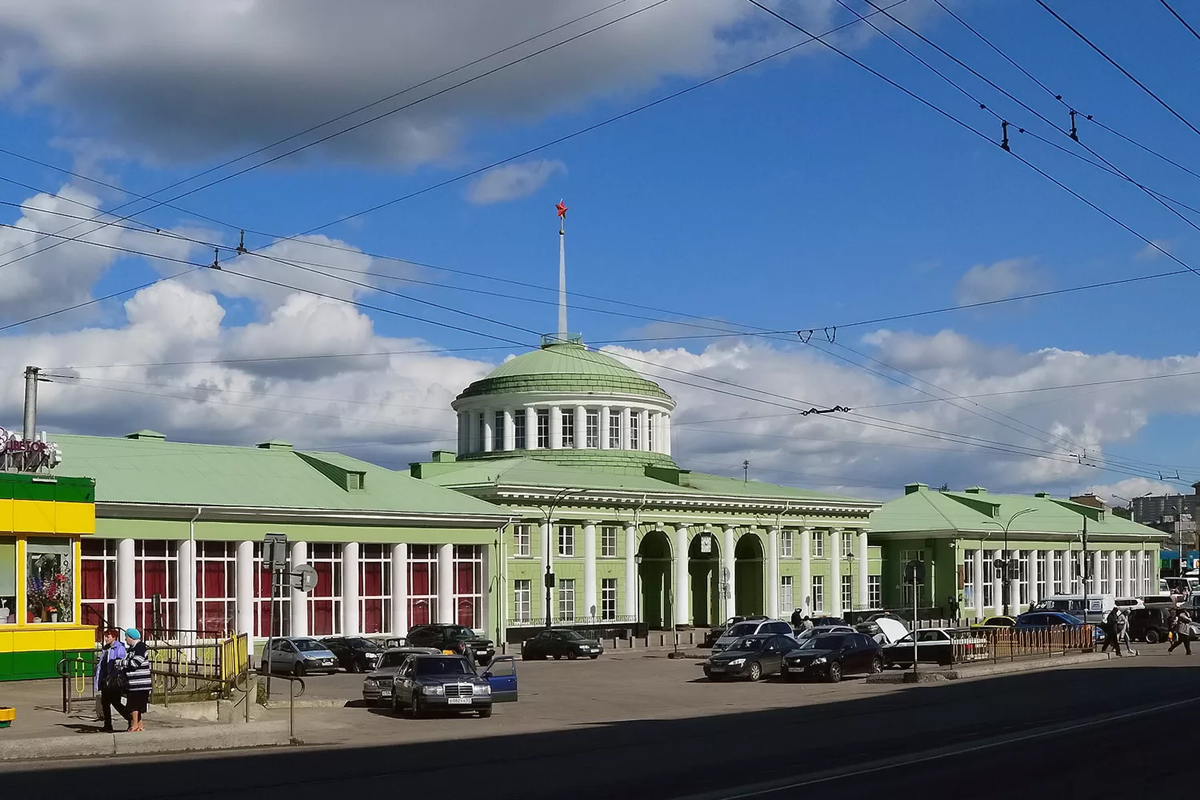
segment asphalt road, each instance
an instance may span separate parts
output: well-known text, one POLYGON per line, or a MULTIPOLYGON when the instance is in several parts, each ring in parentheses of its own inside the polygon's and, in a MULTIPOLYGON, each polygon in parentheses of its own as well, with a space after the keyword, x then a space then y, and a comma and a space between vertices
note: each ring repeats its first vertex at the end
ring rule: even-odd
MULTIPOLYGON (((363 797, 386 793, 467 793, 488 798, 791 797, 832 788, 839 797, 878 796, 1013 797, 1017 791, 1038 796, 1128 796, 1175 769, 1169 753, 1158 748, 1200 708, 1200 659, 1158 653, 1092 666, 872 692, 850 685, 842 701, 741 711, 724 709, 722 691, 733 688, 747 707, 758 689, 774 692, 774 687, 689 684, 706 690, 715 703, 688 715, 663 718, 605 720, 606 692, 591 691, 577 718, 549 730, 505 733, 505 726, 479 727, 498 720, 461 720, 471 737, 396 742, 397 727, 371 728, 354 744, 208 756, 174 757, 123 763, 108 761, 5 773, 0 779, 7 795, 20 797, 79 792, 98 799, 146 792, 157 798, 265 798, 300 792, 331 797, 363 797), (1139 741, 1153 743, 1155 775, 1137 770, 1129 748, 1139 741)), ((424 721, 384 720, 397 725, 423 725, 424 721)), ((680 666, 663 661, 662 671, 680 666)))

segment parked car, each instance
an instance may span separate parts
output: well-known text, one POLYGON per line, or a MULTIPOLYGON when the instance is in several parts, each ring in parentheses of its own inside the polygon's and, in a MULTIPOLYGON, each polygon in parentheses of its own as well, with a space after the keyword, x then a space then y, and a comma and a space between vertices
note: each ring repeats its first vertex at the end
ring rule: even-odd
POLYGON ((1123 610, 1128 613, 1135 609, 1145 608, 1145 603, 1142 598, 1136 597, 1118 597, 1115 601, 1115 606, 1123 610))
POLYGON ((894 643, 881 647, 885 666, 909 667, 914 663, 914 647, 916 651, 916 657, 922 663, 935 663, 941 665, 953 664, 954 650, 954 642, 951 629, 931 628, 911 632, 894 643))
POLYGON ((850 631, 843 633, 830 633, 812 637, 800 643, 799 647, 785 656, 782 673, 786 682, 803 677, 820 678, 836 684, 844 675, 877 673, 883 670, 883 659, 880 645, 872 637, 858 632, 850 631))
POLYGON ((702 646, 708 648, 713 647, 718 639, 733 625, 743 621, 764 620, 768 618, 764 615, 748 615, 746 616, 734 616, 728 619, 723 623, 710 629, 705 638, 702 646))
POLYGON ((434 647, 446 653, 459 653, 465 641, 470 649, 474 652, 476 661, 480 665, 488 663, 495 655, 495 647, 493 641, 480 635, 470 628, 465 626, 452 624, 428 624, 414 627, 410 629, 406 638, 406 645, 420 647, 434 647))
POLYGON ((1016 619, 1011 616, 994 616, 983 619, 985 620, 971 625, 971 629, 1002 628, 1008 628, 1013 627, 1016 623, 1016 619))
POLYGON ((814 627, 831 626, 846 626, 847 622, 843 618, 831 616, 815 616, 811 618, 814 627))
POLYGON ((803 631, 794 637, 799 643, 814 637, 832 633, 853 633, 854 629, 846 625, 826 625, 803 631))
POLYGON ((320 640, 338 659, 339 665, 348 672, 355 673, 365 673, 374 669, 385 650, 376 643, 363 637, 328 637, 320 640))
POLYGON ((1055 611, 1065 613, 1087 622, 1102 623, 1115 605, 1116 600, 1113 595, 1054 594, 1042 599, 1031 607, 1029 611, 1055 611))
POLYGON ((903 620, 892 615, 881 614, 874 616, 868 620, 855 626, 856 631, 869 636, 882 646, 897 641, 909 633, 909 629, 903 620))
MULTIPOLYGON (((1068 613, 1048 611, 1028 611, 1016 617, 1016 624, 1013 629, 1017 631, 1056 628, 1077 628, 1085 625, 1084 621, 1068 613)), ((1105 633, 1101 624, 1094 624, 1092 628, 1094 641, 1100 643, 1105 637, 1105 633)))
POLYGON ((781 671, 783 657, 797 647, 797 641, 788 634, 757 634, 738 638, 726 649, 712 654, 703 664, 703 670, 706 677, 716 682, 727 678, 743 678, 754 681, 781 671))
POLYGON ((317 673, 334 674, 339 670, 337 657, 323 644, 315 639, 307 637, 270 638, 265 644, 260 666, 260 673, 264 674, 268 673, 268 660, 271 673, 288 673, 298 676, 317 673))
POLYGON ((415 719, 436 711, 457 712, 476 712, 480 718, 491 717, 494 702, 515 701, 517 696, 515 662, 511 656, 501 657, 511 674, 496 676, 491 672, 496 662, 489 662, 489 669, 481 676, 468 658, 462 656, 439 654, 435 655, 412 655, 405 659, 393 680, 392 709, 397 715, 408 709, 415 719), (493 682, 499 687, 493 695, 493 682))
POLYGON ((713 654, 724 651, 735 642, 747 636, 780 634, 790 636, 794 633, 789 621, 762 618, 743 621, 730 626, 728 630, 719 637, 713 646, 713 654))
POLYGON ((407 659, 413 655, 440 655, 442 651, 432 648, 422 648, 402 647, 389 649, 385 652, 373 671, 365 677, 362 690, 363 700, 368 703, 391 704, 393 682, 396 674, 407 659))
POLYGON ((1167 634, 1171 630, 1172 614, 1170 607, 1161 606, 1134 609, 1130 614, 1129 627, 1129 634, 1131 638, 1153 644, 1167 639, 1167 634))
POLYGON ((603 647, 598 641, 585 638, 579 632, 569 629, 552 629, 543 631, 523 643, 521 653, 523 660, 543 660, 550 656, 556 659, 566 658, 572 660, 582 657, 596 659, 604 652, 603 647))

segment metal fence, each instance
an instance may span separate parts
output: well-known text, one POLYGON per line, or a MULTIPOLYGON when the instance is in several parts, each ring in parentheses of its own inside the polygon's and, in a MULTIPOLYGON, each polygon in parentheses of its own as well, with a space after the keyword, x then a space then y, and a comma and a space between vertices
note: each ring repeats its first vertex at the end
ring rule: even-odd
POLYGON ((1096 644, 1096 628, 1090 624, 1077 627, 1051 627, 1024 629, 1002 628, 978 629, 966 629, 951 632, 953 663, 959 664, 963 663, 1013 661, 1021 659, 1046 658, 1093 651, 1096 644))

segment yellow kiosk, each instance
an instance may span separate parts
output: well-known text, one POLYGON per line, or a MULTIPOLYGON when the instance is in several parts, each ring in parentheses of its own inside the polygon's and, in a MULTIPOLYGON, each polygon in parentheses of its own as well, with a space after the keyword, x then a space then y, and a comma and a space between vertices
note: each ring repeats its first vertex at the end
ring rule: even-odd
POLYGON ((95 532, 95 481, 89 478, 59 477, 49 474, 0 472, 0 681, 56 677, 56 665, 65 651, 93 648, 96 640, 95 628, 81 624, 80 538, 95 532))

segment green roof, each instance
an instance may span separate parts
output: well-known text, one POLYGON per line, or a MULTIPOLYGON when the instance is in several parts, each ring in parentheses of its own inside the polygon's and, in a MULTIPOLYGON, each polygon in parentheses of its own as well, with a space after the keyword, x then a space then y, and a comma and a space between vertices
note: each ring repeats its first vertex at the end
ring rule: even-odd
POLYGON ((62 449, 63 461, 54 474, 88 476, 96 480, 96 502, 227 507, 256 507, 409 514, 501 516, 501 510, 488 503, 342 454, 294 451, 275 442, 253 447, 177 443, 154 438, 114 438, 56 434, 53 439, 62 449), (348 489, 343 477, 348 473, 362 474, 361 482, 348 489))
POLYGON ((589 349, 581 343, 557 341, 506 361, 482 379, 471 384, 459 395, 459 399, 482 395, 526 391, 608 392, 646 395, 669 399, 669 395, 657 384, 640 376, 637 372, 607 354, 589 349))
POLYGON ((1010 534, 1043 534, 1076 535, 1082 532, 1083 520, 1087 517, 1089 534, 1162 539, 1168 534, 1116 515, 1109 511, 1040 493, 1035 495, 992 494, 980 488, 959 492, 931 490, 923 484, 909 484, 904 496, 889 502, 871 516, 871 533, 920 535, 940 531, 977 532, 1000 532, 1011 519, 1010 534), (1031 509, 1013 519, 1015 514, 1031 509))

